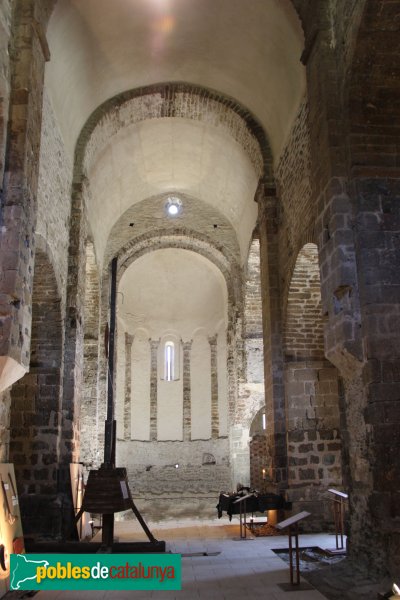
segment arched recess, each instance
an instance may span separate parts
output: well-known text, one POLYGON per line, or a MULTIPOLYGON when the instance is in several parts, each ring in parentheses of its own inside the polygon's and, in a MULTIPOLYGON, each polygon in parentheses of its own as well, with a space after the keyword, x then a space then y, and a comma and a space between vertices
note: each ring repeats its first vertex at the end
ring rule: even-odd
MULTIPOLYGON (((241 310, 240 277, 240 270, 233 254, 227 253, 225 248, 217 246, 213 241, 193 230, 177 229, 172 231, 166 230, 153 230, 148 234, 133 239, 119 251, 119 261, 118 280, 135 260, 156 249, 178 248, 194 252, 203 256, 215 265, 225 278, 228 294, 229 303, 237 309, 241 310)), ((103 280, 108 276, 105 270, 103 280)))
POLYGON ((227 338, 228 314, 228 291, 224 275, 207 257, 182 247, 157 247, 129 258, 129 266, 123 264, 118 290, 118 342, 117 392, 116 397, 118 417, 128 428, 119 428, 117 447, 117 461, 126 466, 140 496, 146 498, 145 513, 152 516, 158 508, 158 498, 164 498, 163 515, 194 514, 212 515, 210 498, 218 493, 220 486, 230 489, 231 485, 228 435, 226 425, 228 410, 227 380, 228 369, 223 337, 227 338), (165 375, 166 348, 173 345, 175 362, 171 378, 165 375), (146 406, 138 396, 144 389, 147 400, 146 406))
POLYGON ((250 427, 250 440, 249 444, 250 458, 250 485, 252 489, 262 490, 266 488, 268 483, 269 463, 269 459, 267 446, 266 425, 266 414, 265 407, 261 407, 254 417, 250 427))
POLYGON ((55 500, 57 491, 57 473, 59 458, 59 439, 61 424, 61 373, 63 338, 59 291, 49 251, 41 239, 37 238, 32 300, 32 326, 31 349, 29 372, 11 388, 10 440, 10 462, 14 462, 24 529, 24 533, 33 534, 38 532, 42 534, 57 535, 55 528, 59 522, 59 508, 51 506, 51 501, 55 500))
POLYGON ((288 477, 289 494, 298 509, 308 509, 313 515, 310 527, 320 528, 331 522, 331 515, 326 509, 326 503, 321 503, 321 496, 328 487, 340 486, 342 482, 340 424, 337 369, 324 357, 324 345, 319 266, 317 245, 307 242, 298 254, 292 275, 287 299, 284 335, 285 365, 285 383, 289 472, 288 477))
POLYGON ((99 276, 94 247, 92 241, 87 241, 85 250, 86 252, 84 318, 83 361, 83 379, 82 402, 80 410, 80 460, 90 467, 97 466, 101 460, 99 453, 99 443, 103 433, 104 425, 99 419, 98 401, 100 401, 98 390, 99 338, 99 325, 100 295, 99 276))
MULTIPOLYGON (((210 240, 206 235, 190 229, 178 227, 173 230, 169 229, 154 229, 133 238, 117 251, 118 262, 117 285, 126 271, 138 259, 155 250, 176 248, 196 253, 211 262, 224 277, 228 295, 228 337, 225 324, 221 325, 217 337, 217 352, 218 360, 228 364, 228 381, 220 377, 218 384, 221 390, 220 398, 228 398, 228 414, 223 413, 220 423, 220 433, 225 436, 235 420, 235 400, 237 396, 237 383, 238 353, 242 354, 242 329, 243 321, 242 276, 237 252, 218 245, 217 240, 210 240)), ((133 348, 144 357, 150 350, 148 343, 151 334, 143 332, 133 337, 128 331, 124 342, 119 335, 117 352, 119 357, 132 357, 132 372, 129 366, 124 372, 121 361, 117 359, 118 377, 119 385, 144 391, 146 397, 148 392, 141 387, 140 378, 134 379, 134 372, 139 367, 133 356, 133 348)), ((147 438, 148 433, 144 422, 138 429, 131 419, 126 407, 125 417, 121 411, 118 418, 117 433, 119 439, 130 439, 131 431, 136 431, 135 439, 143 435, 147 438)), ((108 316, 109 304, 109 269, 105 266, 101 276, 100 340, 103 338, 108 316)), ((106 366, 100 341, 98 388, 99 398, 105 398, 106 366)), ((105 419, 104 402, 100 402, 98 409, 98 421, 100 423, 99 442, 100 457, 102 455, 103 447, 102 425, 105 419)), ((191 349, 183 344, 181 360, 191 349)), ((109 244, 113 245, 115 238, 109 240, 109 244)), ((143 371, 143 362, 140 368, 143 371)))

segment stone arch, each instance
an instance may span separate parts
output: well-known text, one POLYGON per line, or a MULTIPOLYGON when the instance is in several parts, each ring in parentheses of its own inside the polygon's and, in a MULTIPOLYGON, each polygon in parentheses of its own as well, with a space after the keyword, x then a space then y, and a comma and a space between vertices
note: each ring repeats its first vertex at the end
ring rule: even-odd
POLYGON ((269 477, 270 456, 268 452, 267 443, 266 429, 264 429, 265 407, 261 407, 252 420, 250 428, 250 440, 249 444, 250 460, 250 486, 255 489, 261 490, 265 487, 269 477))
POLYGON ((302 248, 299 253, 293 270, 287 299, 284 338, 285 353, 287 360, 298 360, 306 358, 320 360, 324 358, 324 345, 321 298, 319 265, 318 260, 318 250, 316 245, 312 243, 307 243, 302 248))
POLYGON ((107 100, 93 112, 82 129, 76 145, 74 175, 74 182, 81 182, 94 158, 95 153, 122 127, 152 118, 180 117, 188 119, 201 120, 205 117, 225 126, 231 135, 244 149, 260 177, 272 178, 272 155, 267 138, 262 127, 255 117, 248 110, 235 100, 216 91, 185 82, 165 82, 126 91, 107 100), (117 112, 119 125, 117 130, 108 116, 117 112))
MULTIPOLYGON (((120 430, 117 447, 118 460, 125 463, 141 494, 146 496, 148 503, 146 509, 150 511, 161 495, 166 495, 165 514, 182 510, 185 500, 179 490, 185 491, 184 495, 196 504, 196 497, 214 492, 218 480, 230 485, 229 443, 225 430, 220 434, 220 403, 218 375, 221 370, 227 379, 227 360, 218 366, 218 340, 222 315, 226 335, 227 290, 225 278, 216 264, 206 254, 203 258, 193 245, 170 243, 172 239, 164 239, 164 243, 136 247, 132 253, 124 254, 120 264, 120 278, 124 272, 127 279, 121 279, 120 291, 124 294, 124 309, 118 312, 121 325, 117 338, 118 354, 121 359, 121 371, 125 368, 125 381, 120 376, 117 409, 119 419, 124 422, 124 431, 120 430), (207 293, 201 301, 200 318, 191 319, 193 307, 181 323, 178 315, 169 323, 168 311, 161 314, 159 322, 153 323, 151 309, 140 314, 140 303, 149 308, 146 278, 149 267, 157 266, 157 258, 174 250, 174 259, 179 260, 178 254, 187 255, 182 264, 184 268, 202 268, 217 285, 212 287, 213 296, 221 295, 207 319, 203 320, 208 310, 207 293), (164 344, 170 341, 175 344, 179 369, 172 380, 164 377, 164 344), (137 281, 144 282, 140 292, 130 306, 126 301, 129 291, 137 281), (211 463, 197 462, 208 452, 216 459, 211 463), (136 261, 144 266, 137 265, 138 270, 133 270, 136 261), (124 362, 121 356, 125 345, 124 362), (129 281, 129 267, 133 278, 129 281), (179 470, 175 470, 174 465, 179 463, 179 470), (175 499, 170 503, 171 493, 175 499), (135 423, 136 412, 140 413, 135 423), (145 394, 139 394, 145 388, 145 394)), ((228 398, 224 397, 224 412, 228 412, 228 398)), ((200 512, 208 511, 206 507, 199 507, 200 512)), ((149 293, 155 292, 150 284, 149 293)), ((185 286, 185 297, 189 295, 185 286)), ((166 263, 161 262, 161 270, 166 263)))
MULTIPOLYGON (((166 248, 179 248, 189 250, 197 253, 203 256, 212 262, 221 272, 225 279, 228 291, 229 304, 237 307, 241 307, 240 285, 240 271, 239 266, 234 260, 232 256, 227 255, 223 248, 218 248, 204 236, 194 231, 177 229, 173 231, 163 230, 152 230, 151 233, 134 239, 119 251, 119 257, 118 280, 134 261, 151 251, 166 248)), ((103 278, 106 278, 106 270, 103 278)))
POLYGON ((25 533, 54 533, 52 518, 54 511, 49 510, 49 503, 56 493, 59 456, 59 441, 61 422, 61 374, 63 341, 62 326, 61 302, 53 265, 45 245, 38 239, 33 280, 32 305, 32 330, 30 364, 29 372, 11 388, 10 438, 10 462, 14 462, 19 493, 21 497, 21 511, 25 533), (50 512, 46 516, 43 512, 44 506, 50 512))
MULTIPOLYGON (((171 229, 154 229, 136 236, 121 247, 113 246, 116 238, 111 236, 107 247, 106 255, 111 256, 111 247, 118 258, 118 264, 117 285, 126 270, 135 260, 156 249, 169 248, 180 248, 196 252, 211 261, 221 272, 225 279, 228 292, 228 315, 229 327, 231 331, 241 328, 243 311, 242 290, 242 278, 238 254, 233 247, 229 250, 225 246, 217 245, 215 241, 210 240, 206 235, 185 227, 171 229)), ((100 318, 100 340, 104 335, 107 321, 109 298, 109 265, 104 265, 101 281, 100 318)), ((227 347, 229 368, 229 387, 232 396, 236 394, 236 371, 234 367, 236 360, 234 356, 237 352, 236 344, 237 334, 229 335, 230 342, 227 347)), ((98 380, 98 393, 100 397, 104 396, 107 376, 107 366, 100 348, 98 380)), ((103 408, 99 406, 99 420, 100 424, 104 421, 103 408)), ((102 426, 100 425, 99 440, 99 446, 101 449, 103 442, 102 426)), ((232 413, 231 418, 235 418, 232 413)))
MULTIPOLYGON (((233 255, 227 252, 225 248, 218 248, 205 236, 193 231, 185 229, 176 229, 175 231, 163 230, 152 231, 151 234, 140 236, 127 244, 119 253, 120 258, 117 278, 118 282, 125 271, 133 262, 142 256, 154 250, 165 248, 180 248, 195 252, 206 258, 215 265, 222 274, 226 283, 228 294, 228 338, 227 342, 228 384, 230 413, 228 419, 232 424, 235 419, 234 408, 234 399, 237 395, 237 373, 243 370, 243 350, 242 337, 243 315, 242 280, 241 270, 238 263, 233 255)), ((103 281, 103 297, 102 314, 107 314, 106 302, 108 302, 108 272, 104 270, 103 281)))
POLYGON ((169 235, 180 235, 196 238, 213 247, 223 255, 227 261, 233 264, 240 262, 240 249, 236 233, 231 223, 219 210, 210 206, 204 201, 185 193, 180 193, 179 197, 185 208, 179 216, 179 220, 164 219, 161 227, 158 221, 155 227, 154 217, 164 213, 168 194, 157 194, 133 205, 122 214, 111 230, 108 238, 104 256, 104 263, 105 267, 114 256, 123 254, 140 242, 145 242, 148 238, 152 238, 149 243, 155 243, 153 238, 157 234, 160 238, 169 235))
POLYGON ((284 370, 288 447, 288 486, 296 507, 308 508, 313 514, 314 527, 328 526, 331 517, 321 502, 321 495, 328 487, 342 485, 341 458, 340 419, 338 387, 338 374, 336 368, 325 358, 318 251, 317 245, 307 242, 298 253, 289 286, 284 333, 285 366, 284 370))

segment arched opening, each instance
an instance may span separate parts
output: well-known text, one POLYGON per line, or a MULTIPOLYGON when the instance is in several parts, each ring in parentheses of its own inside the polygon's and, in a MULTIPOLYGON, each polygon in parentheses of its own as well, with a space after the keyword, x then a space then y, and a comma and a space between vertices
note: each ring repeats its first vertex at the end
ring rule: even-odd
POLYGON ((269 458, 267 448, 266 423, 266 416, 265 407, 262 407, 255 416, 251 424, 250 431, 250 440, 249 444, 250 454, 250 484, 251 488, 261 491, 265 491, 268 482, 269 462, 269 458))
POLYGON ((164 346, 164 381, 172 381, 176 379, 175 368, 175 344, 171 341, 167 341, 164 346))
POLYGON ((161 250, 150 250, 128 266, 121 277, 118 290, 117 381, 116 393, 117 433, 117 462, 127 467, 130 480, 135 482, 135 492, 145 515, 156 518, 161 502, 163 517, 185 515, 212 515, 220 487, 230 488, 230 469, 229 464, 226 338, 228 317, 228 297, 226 283, 222 273, 209 260, 194 252, 177 248, 166 248, 161 250), (213 455, 213 460, 202 461, 205 455, 213 455))
POLYGON ((317 528, 326 526, 331 520, 331 516, 327 511, 326 503, 321 503, 321 496, 327 488, 342 485, 340 424, 337 369, 324 357, 324 341, 321 305, 320 277, 318 259, 318 250, 316 244, 308 243, 299 252, 292 275, 288 296, 284 336, 285 362, 285 381, 288 451, 288 487, 296 509, 306 509, 313 514, 311 525, 317 528))
POLYGON ((10 441, 10 462, 14 462, 24 530, 25 534, 57 535, 57 528, 60 523, 60 507, 55 503, 57 490, 57 473, 59 458, 59 437, 61 424, 60 395, 62 352, 62 322, 58 289, 53 267, 45 251, 36 249, 35 266, 33 282, 31 352, 29 372, 11 388, 10 441))

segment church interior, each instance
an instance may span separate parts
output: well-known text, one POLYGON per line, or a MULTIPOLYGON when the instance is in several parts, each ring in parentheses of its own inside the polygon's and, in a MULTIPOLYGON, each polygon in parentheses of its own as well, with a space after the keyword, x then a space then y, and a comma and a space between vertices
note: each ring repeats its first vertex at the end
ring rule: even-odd
POLYGON ((213 519, 219 494, 243 487, 283 496, 294 514, 309 511, 304 532, 332 531, 333 517, 327 494, 332 487, 349 495, 345 526, 348 557, 376 575, 398 577, 400 562, 400 0, 1 0, 0 11, 0 462, 14 465, 23 532, 35 540, 65 540, 71 523, 71 463, 81 463, 85 473, 101 468, 107 448, 106 424, 112 413, 115 465, 125 468, 133 499, 147 520, 213 519))

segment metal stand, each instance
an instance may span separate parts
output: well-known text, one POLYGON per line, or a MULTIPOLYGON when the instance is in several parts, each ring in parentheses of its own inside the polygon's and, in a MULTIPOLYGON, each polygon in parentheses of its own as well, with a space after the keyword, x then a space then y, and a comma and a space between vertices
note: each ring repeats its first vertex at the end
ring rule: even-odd
POLYGON ((240 526, 240 540, 247 539, 254 539, 252 538, 247 538, 247 527, 246 518, 247 520, 246 503, 247 499, 254 496, 254 494, 248 494, 234 501, 233 504, 239 504, 240 514, 239 512, 240 526))
POLYGON ((300 581, 300 565, 299 548, 298 535, 299 537, 298 523, 305 518, 311 515, 311 513, 304 511, 283 521, 276 525, 276 529, 281 530, 288 529, 289 553, 290 583, 285 583, 279 584, 280 588, 286 591, 293 591, 294 589, 305 590, 313 589, 313 587, 306 583, 300 581), (296 571, 294 574, 293 557, 293 537, 294 539, 294 547, 296 571))
POLYGON ((344 546, 344 523, 345 503, 349 496, 345 493, 335 489, 329 489, 328 491, 333 494, 332 503, 335 527, 336 548, 335 550, 327 549, 325 551, 330 554, 340 555, 341 554, 345 554, 346 550, 344 546))
POLYGON ((300 585, 300 577, 299 556, 298 533, 298 522, 288 528, 289 548, 289 555, 290 577, 290 581, 292 585, 300 585), (296 570, 296 582, 294 582, 293 559, 293 549, 292 540, 293 536, 295 540, 295 548, 296 570))

